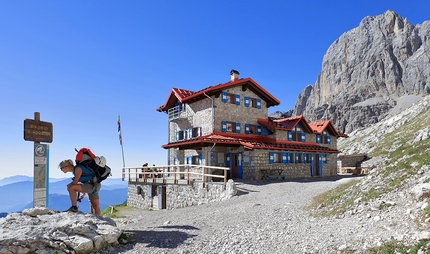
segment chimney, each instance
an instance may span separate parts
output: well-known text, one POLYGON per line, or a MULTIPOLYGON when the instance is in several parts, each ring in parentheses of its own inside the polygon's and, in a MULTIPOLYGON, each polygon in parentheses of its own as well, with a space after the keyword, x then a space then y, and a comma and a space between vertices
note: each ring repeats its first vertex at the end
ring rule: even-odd
POLYGON ((235 81, 238 80, 239 76, 239 72, 237 70, 233 70, 233 69, 230 71, 231 81, 235 81))

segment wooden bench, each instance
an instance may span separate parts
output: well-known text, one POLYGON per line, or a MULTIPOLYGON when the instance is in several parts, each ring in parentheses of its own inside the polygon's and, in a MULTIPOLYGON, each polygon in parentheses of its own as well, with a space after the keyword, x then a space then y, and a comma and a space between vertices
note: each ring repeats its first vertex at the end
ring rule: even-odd
POLYGON ((280 174, 278 175, 269 175, 267 178, 269 182, 271 179, 280 179, 285 180, 286 176, 287 175, 280 174))

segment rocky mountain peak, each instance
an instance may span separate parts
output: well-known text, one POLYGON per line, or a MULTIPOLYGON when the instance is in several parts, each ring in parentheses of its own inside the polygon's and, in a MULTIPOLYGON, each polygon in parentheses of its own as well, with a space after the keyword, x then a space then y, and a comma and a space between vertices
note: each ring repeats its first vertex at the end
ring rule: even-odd
POLYGON ((430 93, 430 22, 427 21, 420 25, 412 25, 405 19, 389 9, 382 15, 365 17, 356 28, 346 32, 332 43, 323 58, 322 69, 314 85, 308 86, 298 95, 295 106, 292 111, 292 115, 303 115, 310 121, 331 120, 340 132, 349 133, 356 129, 378 122, 390 114, 395 114, 400 104, 405 108, 430 93))

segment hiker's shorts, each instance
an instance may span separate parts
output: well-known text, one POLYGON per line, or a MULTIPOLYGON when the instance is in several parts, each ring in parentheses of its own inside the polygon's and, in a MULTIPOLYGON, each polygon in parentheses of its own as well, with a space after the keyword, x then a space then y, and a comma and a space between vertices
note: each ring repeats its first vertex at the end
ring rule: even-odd
POLYGON ((95 184, 96 189, 97 187, 97 191, 96 193, 92 193, 94 192, 94 185, 93 185, 90 183, 83 183, 81 187, 83 192, 88 194, 89 200, 95 200, 99 199, 99 197, 98 192, 99 192, 101 188, 101 184, 99 183, 95 184))

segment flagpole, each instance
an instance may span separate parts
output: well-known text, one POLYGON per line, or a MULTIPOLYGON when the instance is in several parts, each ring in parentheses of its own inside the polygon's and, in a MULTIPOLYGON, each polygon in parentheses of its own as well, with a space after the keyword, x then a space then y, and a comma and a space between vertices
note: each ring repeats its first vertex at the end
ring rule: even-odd
POLYGON ((122 132, 120 122, 120 115, 118 115, 118 128, 119 140, 121 147, 122 153, 123 167, 124 169, 125 165, 124 153, 122 139, 122 132))

